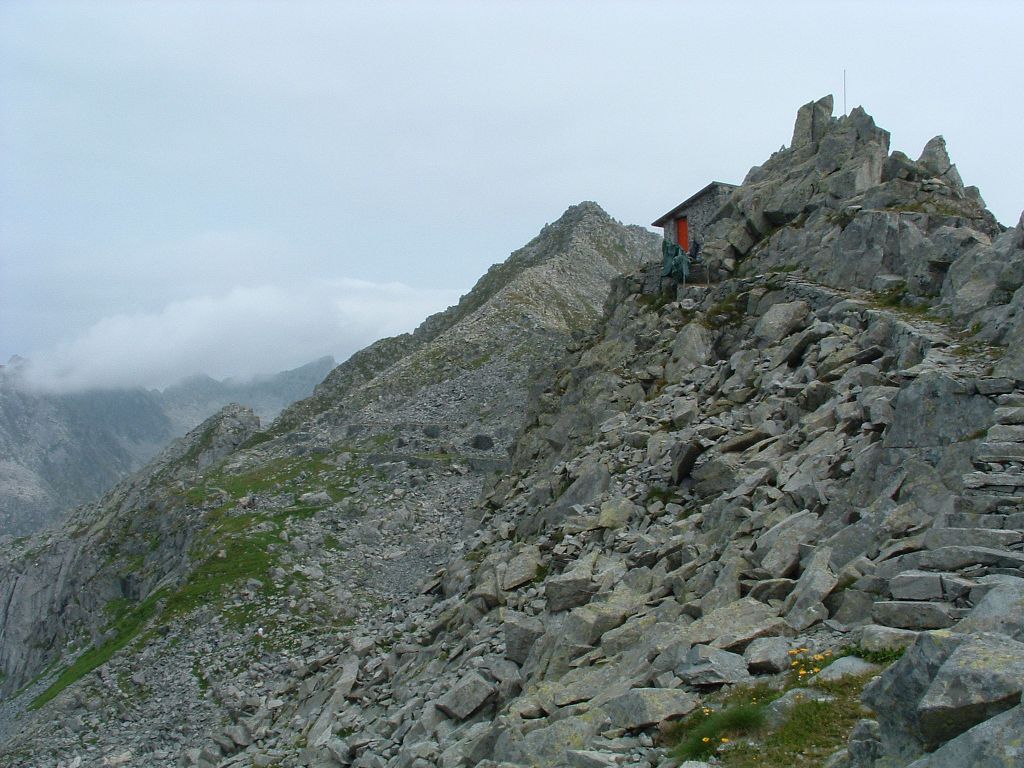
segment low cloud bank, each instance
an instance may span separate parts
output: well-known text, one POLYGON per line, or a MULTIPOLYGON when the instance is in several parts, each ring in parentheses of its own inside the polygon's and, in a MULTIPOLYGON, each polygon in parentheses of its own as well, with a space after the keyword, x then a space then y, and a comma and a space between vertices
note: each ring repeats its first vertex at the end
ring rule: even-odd
POLYGON ((27 384, 46 391, 67 392, 101 388, 133 387, 162 388, 190 375, 204 373, 213 377, 242 379, 293 368, 328 354, 341 361, 378 338, 411 330, 429 315, 458 301, 458 290, 422 290, 398 283, 379 284, 347 279, 286 286, 237 287, 222 295, 197 297, 168 304, 158 312, 109 316, 55 347, 34 354, 25 372, 27 384))

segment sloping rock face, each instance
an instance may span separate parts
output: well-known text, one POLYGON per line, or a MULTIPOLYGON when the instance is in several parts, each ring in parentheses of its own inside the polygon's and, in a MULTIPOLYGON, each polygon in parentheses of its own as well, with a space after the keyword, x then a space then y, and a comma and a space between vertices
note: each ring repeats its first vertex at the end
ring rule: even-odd
POLYGON ((249 409, 232 404, 171 445, 151 465, 146 474, 120 484, 98 504, 75 510, 63 530, 49 532, 8 546, 0 563, 0 663, 3 674, 0 689, 5 695, 19 688, 48 664, 59 659, 67 643, 96 641, 109 618, 104 609, 111 601, 144 599, 161 579, 175 576, 187 568, 187 550, 196 525, 167 513, 178 501, 176 489, 193 482, 202 469, 220 461, 256 432, 260 423, 249 409), (111 565, 109 540, 116 525, 138 563, 137 573, 130 574, 111 565))
MULTIPOLYGON (((617 282, 602 330, 551 377, 532 405, 529 425, 517 443, 512 472, 495 484, 469 557, 445 570, 437 597, 413 618, 428 630, 352 693, 360 702, 374 701, 381 710, 343 706, 336 716, 354 742, 376 741, 362 750, 394 765, 451 764, 571 765, 565 753, 580 744, 611 756, 647 755, 642 736, 622 737, 690 711, 709 686, 745 681, 769 671, 750 649, 774 637, 786 648, 832 649, 901 631, 905 642, 936 627, 956 627, 987 591, 1021 566, 1022 517, 1016 495, 993 492, 979 480, 1003 473, 981 458, 1017 392, 991 393, 1008 385, 987 375, 988 362, 952 354, 957 342, 940 325, 875 307, 873 296, 828 288, 789 275, 736 279, 710 289, 689 287, 662 307, 643 291, 647 274, 617 282), (514 687, 490 695, 483 708, 458 719, 437 710, 433 699, 455 683, 468 657, 496 684, 510 673, 500 665, 515 662, 514 687), (679 335, 695 322, 704 325, 710 347, 681 379, 664 377, 679 335), (527 553, 542 564, 533 581, 508 583, 500 577, 527 553), (754 330, 781 315, 801 318, 768 339, 754 330), (936 583, 938 590, 912 592, 915 579, 936 583), (721 322, 726 306, 741 307, 721 322), (570 583, 579 598, 566 600, 570 583), (574 491, 569 507, 558 501, 574 491)), ((957 734, 940 724, 969 708, 981 722, 1011 706, 1020 689, 1011 667, 989 706, 933 693, 924 705, 938 712, 932 738, 940 744, 957 734)), ((933 740, 904 755, 902 766, 938 743, 933 740)), ((994 643, 992 653, 1012 653, 1016 640, 994 643)), ((968 685, 974 691, 992 689, 994 677, 968 685)), ((302 707, 298 702, 273 723, 287 722, 302 707)), ((882 721, 890 733, 903 726, 882 721)))
MULTIPOLYGON (((417 581, 446 560, 487 472, 507 463, 508 447, 520 422, 530 370, 559 354, 598 319, 612 277, 657 255, 658 238, 639 227, 622 227, 592 202, 574 206, 502 265, 495 266, 457 306, 428 320, 413 334, 380 342, 337 369, 314 398, 291 409, 270 431, 260 433, 250 412, 240 432, 222 441, 222 420, 239 421, 241 412, 233 408, 199 428, 149 470, 95 506, 78 512, 64 529, 17 544, 4 554, 6 572, 0 579, 7 621, 0 625, 0 653, 5 691, 15 691, 70 650, 93 647, 78 664, 113 653, 155 624, 163 634, 148 638, 154 660, 131 693, 160 689, 188 724, 188 736, 171 733, 169 753, 176 762, 181 741, 206 732, 221 714, 201 701, 203 690, 251 651, 255 629, 269 643, 318 645, 337 628, 415 594, 417 581), (261 615, 262 628, 240 620, 237 613, 261 615), (212 603, 218 620, 194 612, 212 603), (240 587, 224 605, 224 584, 240 587), (233 617, 224 627, 222 608, 233 617)), ((83 706, 102 701, 113 708, 87 719, 91 725, 126 715, 115 696, 73 699, 83 706)), ((43 676, 26 699, 52 695, 53 676, 43 676)), ((167 714, 136 713, 140 724, 167 714)))
POLYGON ((346 430, 385 424, 393 429, 405 422, 423 427, 443 427, 442 440, 459 445, 469 442, 487 424, 498 432, 489 436, 494 444, 484 449, 490 456, 504 458, 525 404, 525 381, 532 370, 559 356, 575 334, 589 328, 597 321, 612 278, 656 257, 659 241, 643 228, 622 226, 591 201, 570 207, 557 221, 544 227, 536 238, 501 263, 492 267, 457 305, 428 318, 415 332, 383 340, 361 351, 333 371, 317 389, 314 396, 285 411, 270 434, 284 433, 300 423, 306 428, 345 422, 346 430))
MULTIPOLYGON (((192 538, 206 558, 136 639, 26 720, 11 740, 12 765, 125 764, 207 766, 354 766, 361 768, 670 765, 660 735, 727 685, 779 684, 792 652, 838 653, 845 647, 906 653, 884 671, 846 660, 828 674, 866 679, 864 718, 828 763, 833 768, 904 768, 1019 764, 1024 623, 1024 383, 1006 369, 1012 354, 995 342, 1011 338, 1024 227, 1003 231, 959 178, 938 140, 915 163, 888 151, 888 137, 860 110, 836 121, 825 99, 800 109, 792 146, 752 173, 719 214, 718 235, 705 249, 722 281, 702 286, 663 283, 653 262, 613 281, 600 322, 556 354, 542 339, 570 337, 555 315, 536 310, 541 342, 520 343, 526 326, 509 325, 518 276, 492 271, 482 290, 412 335, 376 345, 339 368, 318 394, 189 486, 181 479, 186 514, 207 522, 192 538), (839 250, 825 250, 851 226, 875 226, 874 194, 915 215, 919 262, 851 236, 839 250), (959 286, 986 284, 982 245, 1005 259, 991 290, 968 312, 959 286), (480 338, 524 350, 522 358, 476 364, 462 346, 480 338), (256 543, 271 559, 242 579, 226 567, 254 557, 244 542, 256 543), (918 265, 941 264, 928 291, 912 283, 918 265), (526 349, 549 357, 526 386, 526 349), (508 445, 510 459, 484 481, 483 467, 508 445), (475 328, 474 318, 493 318, 493 330, 475 328), (833 271, 837 255, 854 267, 833 271)), ((558 252, 536 241, 521 252, 523 279, 557 277, 558 252)), ((772 717, 785 718, 796 704, 793 690, 773 705, 772 717)))

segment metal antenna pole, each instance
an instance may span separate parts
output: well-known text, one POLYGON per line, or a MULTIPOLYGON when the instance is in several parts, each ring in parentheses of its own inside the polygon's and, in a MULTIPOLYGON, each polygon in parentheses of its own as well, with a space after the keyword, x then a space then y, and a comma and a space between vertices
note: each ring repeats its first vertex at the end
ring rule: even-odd
POLYGON ((846 80, 846 70, 844 67, 843 74, 843 113, 845 117, 847 113, 846 80))

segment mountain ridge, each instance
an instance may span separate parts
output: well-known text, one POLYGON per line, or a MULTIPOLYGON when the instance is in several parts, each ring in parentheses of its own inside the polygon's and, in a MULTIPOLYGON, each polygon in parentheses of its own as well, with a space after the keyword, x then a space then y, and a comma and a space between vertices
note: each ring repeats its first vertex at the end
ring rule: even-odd
MULTIPOLYGON (((8 692, 23 682, 60 647, 52 640, 73 634, 81 622, 103 622, 101 605, 126 598, 141 601, 163 581, 187 581, 204 534, 204 517, 216 512, 226 492, 211 484, 200 495, 193 497, 187 491, 195 470, 175 471, 175 463, 207 443, 210 431, 226 430, 244 450, 229 459, 221 472, 228 483, 231 473, 251 473, 254 466, 287 464, 297 447, 289 434, 277 441, 275 431, 290 418, 287 410, 267 432, 259 433, 250 414, 231 411, 212 418, 188 435, 181 449, 169 449, 147 474, 115 489, 105 500, 76 514, 66 525, 74 537, 87 536, 77 551, 105 550, 106 569, 93 557, 81 570, 89 575, 72 590, 51 589, 45 576, 14 568, 0 575, 1 590, 10 595, 38 590, 53 607, 43 610, 35 597, 31 609, 42 614, 71 616, 69 623, 32 629, 34 640, 12 641, 10 626, 0 622, 0 663, 6 671, 5 688, 8 692), (196 502, 204 512, 197 517, 185 511, 196 502), (127 573, 141 568, 146 573, 142 580, 127 573), (130 584, 129 595, 120 594, 118 585, 130 584), (135 507, 147 510, 142 516, 131 513, 135 507), (69 612, 70 604, 89 605, 69 612)), ((308 428, 321 429, 323 434, 303 437, 302 453, 316 457, 331 442, 356 439, 354 447, 370 463, 386 462, 384 447, 416 452, 428 466, 441 465, 455 488, 451 493, 466 504, 479 489, 483 471, 501 463, 512 429, 503 425, 510 417, 508 409, 495 409, 461 426, 458 437, 433 433, 429 428, 439 422, 406 424, 405 417, 396 421, 394 408, 407 399, 403 392, 389 400, 383 412, 373 410, 377 398, 368 398, 375 427, 347 423, 347 408, 334 402, 327 410, 314 394, 308 428), (447 467, 463 453, 477 471, 447 467), (482 422, 491 426, 489 435, 477 435, 482 422)), ((434 396, 439 410, 445 411, 452 397, 461 402, 472 398, 471 388, 482 376, 492 381, 497 366, 507 395, 514 393, 517 381, 524 382, 528 371, 520 364, 505 365, 496 361, 477 363, 475 353, 466 353, 458 333, 448 339, 436 363, 448 373, 426 383, 442 387, 434 396)), ((533 342, 547 349, 558 344, 551 336, 569 337, 567 324, 581 312, 597 318, 607 285, 584 280, 575 295, 579 302, 570 314, 557 314, 552 327, 524 326, 516 337, 524 346, 533 342)), ((556 223, 531 242, 534 250, 520 251, 519 269, 498 271, 502 287, 551 258, 568 256, 560 250, 593 247, 564 233, 556 223)), ((620 230, 647 245, 646 258, 655 253, 656 237, 637 228, 625 230, 594 205, 569 209, 576 212, 561 223, 566 227, 589 227, 599 234, 620 230)), ((469 299, 471 310, 454 308, 437 320, 428 320, 421 335, 433 340, 457 327, 465 317, 487 305, 478 292, 469 299)), ((599 259, 570 259, 579 269, 561 275, 560 280, 577 280, 588 271, 599 270, 605 281, 621 269, 599 259)), ((415 333, 371 345, 371 352, 394 345, 403 348, 415 333)), ((359 353, 335 371, 351 370, 361 365, 359 353)), ((61 541, 59 534, 47 543, 25 543, 32 551, 61 541)), ((56 560, 65 571, 67 555, 56 560)), ((379 355, 370 360, 373 366, 381 366, 379 355)), ((553 316, 541 313, 540 323, 553 316)))
MULTIPOLYGON (((570 207, 556 222, 545 225, 539 234, 526 245, 511 254, 507 260, 490 267, 469 293, 454 306, 428 317, 413 332, 381 340, 356 353, 331 373, 317 388, 311 401, 295 406, 304 409, 320 407, 321 399, 341 391, 350 392, 370 381, 378 373, 436 338, 483 307, 489 300, 506 288, 510 282, 527 270, 537 266, 553 254, 571 251, 575 230, 588 221, 600 220, 607 222, 613 221, 597 204, 587 201, 570 207)), ((600 243, 604 248, 618 248, 619 254, 600 254, 607 263, 627 264, 621 257, 629 239, 640 241, 651 236, 643 227, 627 227, 622 236, 600 243)), ((293 420, 287 410, 282 419, 283 424, 293 420)))
POLYGON ((0 474, 0 533, 13 536, 26 535, 53 523, 73 507, 96 500, 122 478, 144 466, 175 438, 182 436, 213 413, 234 400, 252 406, 258 416, 270 420, 285 406, 308 394, 333 366, 333 358, 325 357, 294 369, 244 382, 197 376, 161 390, 117 389, 58 394, 37 388, 25 374, 31 362, 23 359, 0 370, 0 474))
MULTIPOLYGON (((78 517, 92 539, 98 582, 81 591, 110 621, 37 628, 20 646, 0 636, 8 692, 48 662, 60 667, 4 709, 13 766, 107 764, 392 768, 673 766, 686 758, 745 768, 813 761, 834 768, 942 768, 1016 764, 1024 687, 1024 375, 1012 346, 1024 323, 1024 219, 1010 231, 994 223, 934 139, 916 162, 888 149, 888 137, 861 109, 835 119, 829 97, 800 107, 791 146, 751 173, 718 213, 704 244, 710 283, 681 285, 660 275, 657 243, 583 208, 573 225, 545 230, 555 254, 504 279, 499 269, 487 300, 452 324, 434 320, 427 345, 402 336, 340 366, 321 390, 261 433, 245 412, 227 413, 195 432, 163 470, 122 487, 115 501, 78 517), (627 274, 612 277, 600 244, 609 233, 646 242, 627 274), (610 291, 589 291, 565 307, 537 307, 550 286, 601 286, 562 268, 606 273, 610 291), (152 581, 129 596, 118 590, 141 575, 152 581), (27 699, 39 710, 13 719, 27 699), (199 468, 209 449, 222 458, 199 468)), ((81 604, 40 605, 25 554, 0 580, 0 605, 71 616, 81 604)), ((37 562, 82 538, 43 544, 37 562)))

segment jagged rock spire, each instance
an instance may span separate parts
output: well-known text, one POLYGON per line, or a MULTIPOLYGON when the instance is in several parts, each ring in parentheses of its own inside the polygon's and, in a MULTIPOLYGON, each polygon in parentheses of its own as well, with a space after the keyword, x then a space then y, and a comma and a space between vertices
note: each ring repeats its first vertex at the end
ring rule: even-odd
POLYGON ((821 140, 833 121, 833 96, 830 94, 815 101, 809 102, 801 107, 798 111, 791 142, 791 147, 801 147, 821 140))

